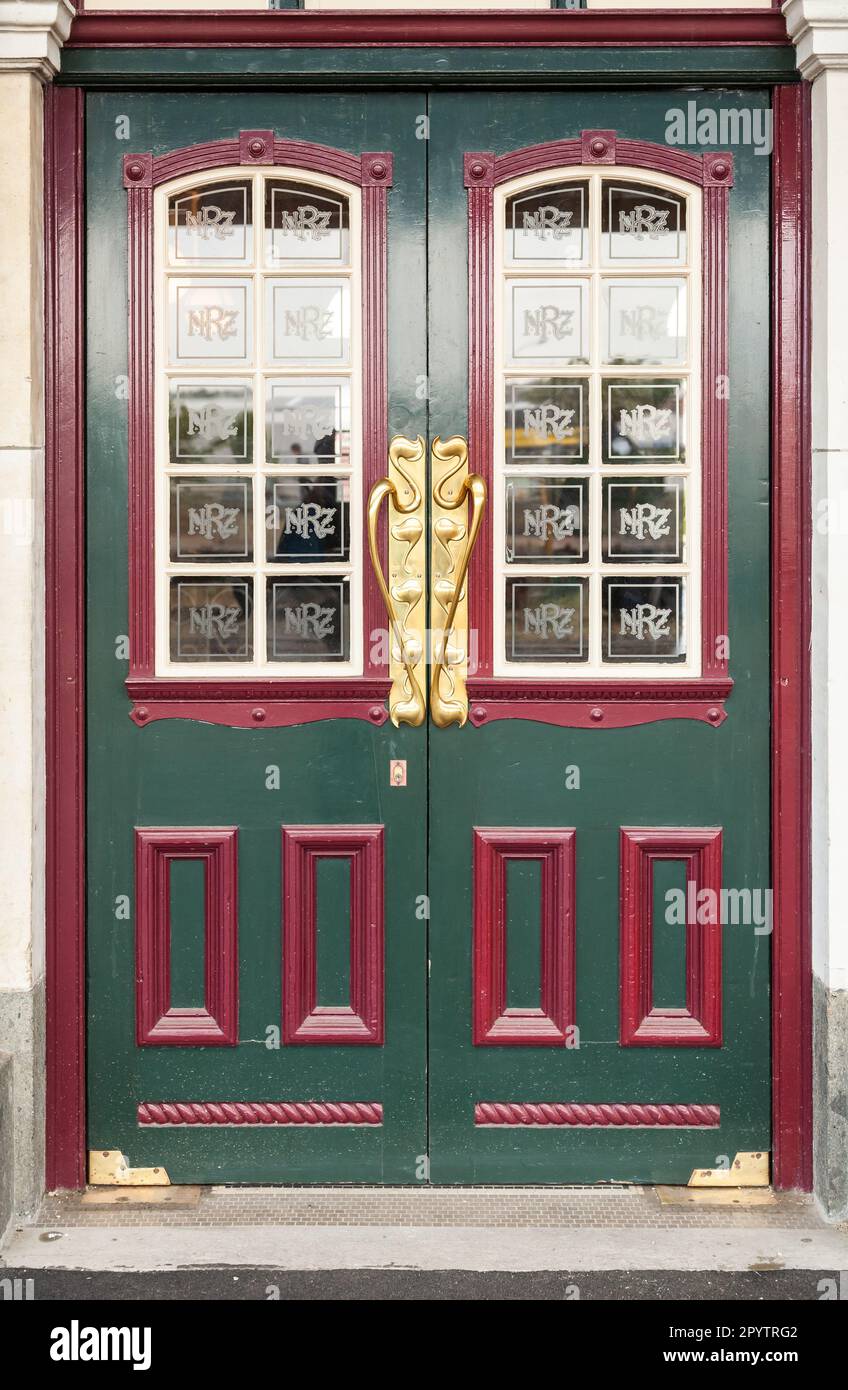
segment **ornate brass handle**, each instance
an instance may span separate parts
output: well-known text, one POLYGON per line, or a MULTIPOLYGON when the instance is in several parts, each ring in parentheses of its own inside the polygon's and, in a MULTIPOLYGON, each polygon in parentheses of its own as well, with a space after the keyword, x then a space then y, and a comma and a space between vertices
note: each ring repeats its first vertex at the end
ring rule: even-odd
POLYGON ((424 668, 425 615, 423 602, 425 586, 423 549, 421 543, 424 532, 424 503, 423 482, 426 453, 425 441, 420 435, 414 440, 398 435, 389 444, 389 475, 375 483, 370 492, 368 504, 368 536, 371 561, 389 621, 390 635, 389 663, 393 681, 389 698, 390 719, 397 726, 403 723, 419 727, 426 717, 426 703, 421 684, 424 668), (389 581, 383 574, 378 545, 378 521, 383 500, 390 500, 389 554, 389 581), (405 605, 405 613, 400 617, 397 605, 405 605), (392 512, 401 518, 394 521, 392 512))
POLYGON ((464 437, 454 436, 443 442, 438 436, 432 443, 433 493, 433 611, 441 610, 440 630, 434 644, 430 700, 431 717, 438 728, 445 728, 452 724, 464 725, 467 719, 468 703, 465 687, 468 633, 465 585, 470 561, 479 532, 487 499, 486 482, 479 474, 467 474, 468 448, 464 437), (459 517, 444 514, 457 512, 471 498, 470 520, 466 526, 459 517), (464 550, 458 563, 453 549, 467 536, 464 550), (453 644, 456 631, 463 631, 460 645, 453 644))

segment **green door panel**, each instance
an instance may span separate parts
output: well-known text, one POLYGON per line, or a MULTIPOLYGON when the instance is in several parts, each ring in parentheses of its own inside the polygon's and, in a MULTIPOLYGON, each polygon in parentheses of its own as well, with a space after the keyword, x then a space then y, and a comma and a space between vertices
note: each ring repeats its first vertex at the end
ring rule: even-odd
MULTIPOLYGON (((768 472, 769 160, 740 145, 735 150, 735 185, 731 194, 729 515, 731 672, 736 682, 721 729, 679 720, 615 730, 563 729, 521 720, 432 732, 430 743, 431 994, 430 999, 430 1077, 431 1179, 437 1183, 652 1181, 687 1182, 693 1168, 715 1166, 725 1154, 769 1148, 769 938, 746 925, 724 928, 724 1037, 722 1048, 619 1046, 619 827, 723 827, 724 885, 763 889, 769 885, 769 785, 768 472), (485 826, 576 829, 576 1014, 580 1047, 472 1045, 472 829, 485 826), (705 1103, 721 1107, 721 1128, 575 1128, 555 1126, 474 1126, 476 1102, 705 1103), (579 768, 579 790, 567 773, 579 768)), ((467 208, 462 156, 476 150, 499 153, 597 128, 614 129, 632 138, 664 143, 667 109, 687 104, 684 92, 434 92, 430 105, 429 175, 431 431, 444 437, 467 427, 467 208)), ((532 960, 514 958, 521 931, 539 930, 539 884, 514 873, 508 877, 507 1003, 528 1006, 539 1001, 532 960)), ((683 966, 679 941, 663 956, 659 933, 654 977, 661 995, 678 989, 683 966)), ((698 92, 699 107, 769 106, 766 93, 698 92)))
MULTIPOLYGON (((425 372, 425 144, 415 137, 421 98, 410 95, 230 94, 95 94, 88 99, 88 327, 89 1075, 89 1148, 121 1149, 134 1166, 162 1165, 175 1182, 412 1181, 426 1146, 425 1043, 426 927, 415 916, 415 897, 426 892, 426 731, 341 720, 259 732, 168 720, 138 730, 129 719, 121 635, 127 632, 127 402, 126 198, 120 164, 126 150, 167 150, 262 128, 352 151, 391 149, 395 155, 389 231, 390 424, 393 432, 427 433, 426 406, 414 388, 425 372), (116 900, 133 896, 133 827, 237 826, 240 984, 238 1047, 135 1046, 134 919, 116 918, 116 900), (281 824, 385 825, 386 1045, 268 1046, 281 1023, 281 831, 281 824), (151 1128, 136 1125, 138 1102, 163 1101, 379 1101, 385 1109, 383 1126, 151 1128), (388 764, 397 757, 408 761, 407 787, 391 788, 388 764), (268 768, 280 768, 279 790, 267 790, 268 768)), ((338 864, 326 863, 318 874, 318 1002, 346 1003, 348 898, 338 864)), ((198 924, 183 867, 174 877, 173 1004, 196 1003, 198 924)))

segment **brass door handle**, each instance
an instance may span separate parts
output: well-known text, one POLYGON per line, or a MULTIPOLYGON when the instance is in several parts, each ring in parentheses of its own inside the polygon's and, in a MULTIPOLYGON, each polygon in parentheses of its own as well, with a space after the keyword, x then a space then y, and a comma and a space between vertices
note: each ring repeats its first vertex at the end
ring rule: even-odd
POLYGON ((460 628, 456 616, 466 602, 465 587, 469 565, 479 533, 487 498, 487 484, 479 474, 467 474, 468 448, 465 438, 454 436, 444 441, 437 437, 432 443, 433 500, 434 506, 432 571, 433 627, 439 619, 439 632, 434 634, 433 666, 430 690, 431 719, 441 729, 453 724, 464 725, 467 719, 468 705, 465 683, 468 655, 468 632, 467 613, 463 612, 460 644, 451 646, 460 628), (463 507, 470 497, 470 517, 466 525, 462 518, 445 513, 456 513, 463 507), (465 546, 458 561, 454 548, 464 540, 465 546))
POLYGON ((368 534, 370 558, 389 621, 390 639, 389 664, 393 680, 389 698, 389 713, 393 724, 422 725, 426 716, 426 702, 422 687, 425 654, 424 647, 426 620, 424 611, 425 567, 423 545, 425 504, 423 482, 426 465, 426 445, 421 435, 415 440, 396 435, 389 445, 389 474, 373 485, 368 499, 368 534), (378 544, 378 523, 382 502, 387 499, 390 507, 389 542, 389 580, 383 573, 378 544), (403 615, 398 614, 401 604, 405 609, 403 615))

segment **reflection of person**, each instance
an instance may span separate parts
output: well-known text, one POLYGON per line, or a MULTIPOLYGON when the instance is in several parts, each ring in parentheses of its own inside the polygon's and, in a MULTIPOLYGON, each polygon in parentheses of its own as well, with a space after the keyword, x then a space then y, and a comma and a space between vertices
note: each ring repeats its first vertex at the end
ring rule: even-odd
POLYGON ((311 555, 337 559, 341 558, 342 540, 342 506, 335 481, 300 483, 293 501, 278 504, 275 520, 278 529, 275 551, 276 558, 298 558, 311 555))

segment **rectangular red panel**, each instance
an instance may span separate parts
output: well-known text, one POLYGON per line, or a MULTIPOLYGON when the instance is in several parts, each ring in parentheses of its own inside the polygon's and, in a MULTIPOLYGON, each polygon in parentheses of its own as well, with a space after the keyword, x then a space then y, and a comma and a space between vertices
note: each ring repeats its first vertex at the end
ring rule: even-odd
POLYGON ((381 1045, 384 1040, 384 875, 383 826, 283 826, 282 836, 284 900, 283 918, 283 1041, 288 1044, 343 1043, 381 1045), (351 860, 350 931, 350 1002, 344 1006, 320 1006, 317 1002, 317 905, 316 882, 317 861, 326 858, 343 858, 351 860))
POLYGON ((720 917, 722 874, 722 831, 716 828, 622 828, 620 840, 620 1041, 622 1046, 722 1046, 722 928, 720 917), (686 862, 686 1006, 681 1008, 653 1007, 653 867, 657 859, 686 862), (700 892, 710 889, 713 912, 698 911, 700 892))
POLYGON ((565 1046, 575 1014, 575 829, 548 829, 474 828, 474 982, 473 1040, 475 1045, 523 1044, 565 1046), (507 1007, 506 899, 506 865, 510 859, 538 860, 542 866, 541 907, 541 1007, 507 1007))
POLYGON ((138 1045, 236 1045, 238 1038, 237 862, 238 831, 235 827, 209 828, 144 828, 136 828, 136 1037, 138 1045), (202 860, 205 877, 205 981, 203 1006, 187 1008, 170 1007, 170 864, 175 860, 202 860))

